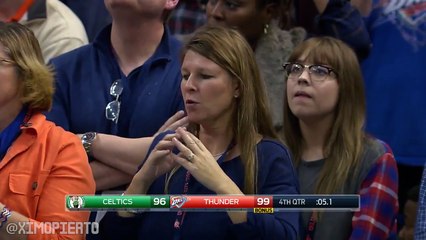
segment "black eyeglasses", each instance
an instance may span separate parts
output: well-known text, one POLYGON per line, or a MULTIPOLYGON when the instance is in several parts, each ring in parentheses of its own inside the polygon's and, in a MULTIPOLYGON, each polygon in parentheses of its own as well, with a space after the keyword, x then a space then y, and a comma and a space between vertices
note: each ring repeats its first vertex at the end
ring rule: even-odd
POLYGON ((119 97, 121 94, 123 90, 122 80, 120 79, 116 79, 112 84, 110 88, 110 95, 111 95, 116 98, 115 99, 107 104, 105 111, 106 117, 107 119, 117 123, 118 121, 120 110, 120 104, 119 97))
POLYGON ((312 81, 321 82, 322 82, 333 72, 337 75, 334 70, 333 68, 322 65, 317 64, 309 65, 305 65, 298 63, 287 62, 283 66, 289 79, 296 79, 301 76, 301 75, 304 71, 306 67, 307 68, 310 75, 312 81))

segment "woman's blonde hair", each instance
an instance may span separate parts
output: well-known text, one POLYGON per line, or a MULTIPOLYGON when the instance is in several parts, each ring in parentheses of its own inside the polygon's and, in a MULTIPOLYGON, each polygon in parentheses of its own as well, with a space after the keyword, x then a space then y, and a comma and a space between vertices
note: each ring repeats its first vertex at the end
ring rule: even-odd
MULTIPOLYGON (((241 151, 241 157, 245 170, 245 178, 243 191, 247 194, 254 194, 257 190, 257 156, 256 154, 257 134, 270 138, 277 139, 272 123, 268 102, 265 93, 264 87, 254 55, 253 51, 242 35, 235 30, 220 27, 206 26, 197 31, 195 34, 183 48, 182 60, 187 51, 191 50, 214 62, 229 73, 232 77, 238 83, 240 94, 236 101, 236 106, 232 124, 234 140, 238 143, 241 151)), ((198 136, 200 126, 191 122, 187 129, 198 136)))
MULTIPOLYGON (((310 63, 329 65, 333 68, 337 75, 337 79, 339 87, 338 100, 335 110, 335 119, 327 136, 323 148, 324 156, 326 159, 317 183, 316 193, 327 194, 336 193, 341 191, 344 184, 355 170, 358 168, 362 153, 362 144, 365 139, 363 128, 365 119, 365 101, 363 79, 359 64, 356 56, 352 49, 341 41, 330 37, 320 37, 309 39, 297 46, 288 61, 295 62, 303 56, 307 56, 304 61, 310 63)), ((298 118, 292 113, 286 100, 284 106, 284 138, 294 157, 295 165, 300 164, 301 160, 303 141, 298 118)))
POLYGON ((53 73, 44 63, 40 47, 36 38, 32 31, 26 27, 18 23, 8 23, 0 22, 0 43, 2 46, 6 55, 14 62, 18 77, 22 82, 20 89, 21 99, 23 104, 27 105, 30 110, 38 112, 39 111, 46 111, 50 109, 52 104, 52 97, 54 92, 53 83, 53 73))

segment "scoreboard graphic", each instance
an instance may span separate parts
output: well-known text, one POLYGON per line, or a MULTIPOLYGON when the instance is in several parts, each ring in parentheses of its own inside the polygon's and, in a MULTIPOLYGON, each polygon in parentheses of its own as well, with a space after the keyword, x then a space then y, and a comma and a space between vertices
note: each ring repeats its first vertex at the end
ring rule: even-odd
POLYGON ((68 210, 73 211, 94 211, 98 210, 115 211, 126 210, 128 209, 142 211, 177 211, 181 210, 188 211, 239 211, 243 210, 252 211, 255 213, 272 213, 275 211, 285 211, 296 210, 300 211, 317 210, 354 211, 359 211, 360 205, 360 195, 257 195, 98 195, 68 195, 66 198, 66 205, 68 210))

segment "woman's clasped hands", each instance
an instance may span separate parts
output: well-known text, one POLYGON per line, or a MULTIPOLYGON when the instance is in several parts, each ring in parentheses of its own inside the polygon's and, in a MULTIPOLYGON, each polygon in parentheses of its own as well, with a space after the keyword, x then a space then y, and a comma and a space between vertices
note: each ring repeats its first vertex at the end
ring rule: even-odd
POLYGON ((232 181, 221 168, 216 160, 200 140, 184 128, 178 127, 175 133, 166 135, 155 147, 152 151, 140 170, 136 174, 133 179, 126 194, 144 194, 155 179, 177 167, 183 167, 199 182, 209 189, 219 194, 226 192, 227 184, 235 185, 232 181), (172 151, 176 149, 179 151, 172 151))

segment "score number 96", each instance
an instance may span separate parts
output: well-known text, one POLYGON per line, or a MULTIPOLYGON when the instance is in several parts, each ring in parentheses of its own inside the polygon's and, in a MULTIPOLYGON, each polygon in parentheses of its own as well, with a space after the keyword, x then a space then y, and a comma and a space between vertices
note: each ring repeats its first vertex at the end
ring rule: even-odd
POLYGON ((166 198, 162 197, 156 197, 154 198, 153 199, 153 205, 156 206, 165 206, 167 202, 166 203, 166 198))
POLYGON ((256 202, 256 207, 272 207, 272 201, 270 197, 257 197, 256 202))

